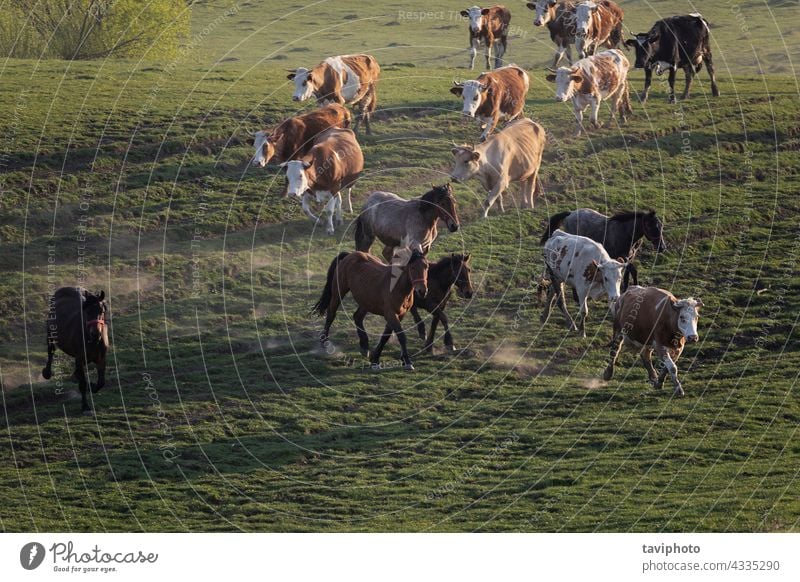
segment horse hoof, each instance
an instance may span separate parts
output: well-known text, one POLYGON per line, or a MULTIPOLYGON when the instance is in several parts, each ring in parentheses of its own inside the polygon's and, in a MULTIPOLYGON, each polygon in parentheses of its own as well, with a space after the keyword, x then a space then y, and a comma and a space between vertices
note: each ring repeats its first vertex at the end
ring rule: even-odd
POLYGON ((603 380, 606 381, 610 381, 613 377, 613 372, 614 372, 612 368, 608 368, 604 371, 603 376, 603 380))
POLYGON ((42 375, 45 380, 49 380, 52 376, 52 370, 48 368, 44 368, 42 371, 42 375))
POLYGON ((362 356, 368 359, 370 358, 370 351, 367 349, 360 349, 362 356))
POLYGON ((102 386, 92 383, 90 383, 90 388, 92 393, 95 394, 99 392, 101 390, 102 386))
POLYGON ((83 416, 93 417, 94 415, 94 411, 90 409, 86 410, 83 410, 82 413, 83 416))
POLYGON ((681 386, 677 386, 672 394, 677 397, 684 397, 685 393, 681 386))
POLYGON ((404 365, 404 370, 409 371, 414 371, 415 369, 412 363, 409 363, 404 365))

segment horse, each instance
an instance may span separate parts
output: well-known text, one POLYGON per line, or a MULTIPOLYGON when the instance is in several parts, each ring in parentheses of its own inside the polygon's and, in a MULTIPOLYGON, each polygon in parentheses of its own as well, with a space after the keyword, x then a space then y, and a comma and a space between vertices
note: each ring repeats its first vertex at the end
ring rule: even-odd
POLYGON ((324 330, 320 338, 322 345, 327 346, 330 328, 342 300, 349 291, 359 306, 353 316, 362 353, 365 357, 369 357, 373 368, 378 368, 381 353, 392 332, 396 334, 401 347, 401 359, 406 370, 414 370, 407 348, 406 337, 400 322, 413 303, 416 292, 424 297, 427 292, 428 261, 419 250, 405 247, 394 252, 392 265, 385 264, 372 255, 360 251, 340 253, 330 264, 324 289, 319 299, 312 309, 312 313, 326 316, 324 330), (368 313, 382 315, 387 323, 381 338, 374 350, 370 354, 368 337, 364 327, 364 319, 368 313))
POLYGON ((644 237, 652 244, 656 252, 665 252, 667 247, 663 237, 663 224, 654 211, 644 211, 622 212, 610 217, 588 208, 558 213, 550 217, 548 226, 540 241, 542 245, 547 241, 555 230, 559 228, 568 233, 584 236, 602 244, 610 257, 620 257, 628 262, 622 286, 622 293, 628 288, 630 278, 633 285, 638 285, 638 271, 633 262, 641 245, 640 240, 644 237))
POLYGON ((444 310, 451 295, 451 289, 455 285, 457 294, 464 299, 471 299, 474 293, 471 282, 470 254, 452 254, 430 265, 428 272, 428 291, 425 296, 415 292, 414 301, 411 310, 420 337, 425 343, 425 350, 430 353, 432 349, 436 328, 440 320, 445 329, 444 340, 445 348, 450 351, 454 351, 453 339, 449 329, 449 322, 444 310), (418 312, 418 308, 424 309, 433 315, 429 334, 426 341, 425 324, 418 312))
POLYGON ((355 232, 356 251, 368 252, 376 237, 385 245, 383 256, 387 262, 391 262, 394 248, 408 246, 427 254, 438 234, 437 223, 439 219, 445 222, 450 232, 456 232, 460 226, 452 187, 449 183, 442 186, 432 186, 431 190, 419 198, 406 200, 392 193, 377 191, 370 194, 356 223, 355 232))
POLYGON ((75 359, 75 370, 73 376, 78 382, 82 398, 82 412, 91 416, 91 408, 87 400, 87 384, 92 393, 97 393, 105 384, 106 356, 109 346, 106 318, 107 308, 104 291, 94 294, 80 287, 64 287, 56 290, 49 303, 49 310, 46 324, 47 362, 41 373, 46 380, 52 378, 52 364, 56 347, 75 359), (88 381, 88 364, 94 364, 97 370, 97 384, 88 381))

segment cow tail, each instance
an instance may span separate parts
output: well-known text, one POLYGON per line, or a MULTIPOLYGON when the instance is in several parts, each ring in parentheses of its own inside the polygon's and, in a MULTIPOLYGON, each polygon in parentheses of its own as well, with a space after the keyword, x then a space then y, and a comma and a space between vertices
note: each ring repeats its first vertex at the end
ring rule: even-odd
POLYGON ((569 210, 564 212, 558 213, 550 217, 548 227, 542 237, 539 243, 543 244, 549 239, 552 233, 571 212, 569 210))
POLYGON ((315 304, 310 312, 320 315, 325 314, 332 298, 332 289, 333 281, 339 262, 349 254, 348 252, 341 252, 338 256, 334 258, 329 267, 325 286, 319 300, 315 304))

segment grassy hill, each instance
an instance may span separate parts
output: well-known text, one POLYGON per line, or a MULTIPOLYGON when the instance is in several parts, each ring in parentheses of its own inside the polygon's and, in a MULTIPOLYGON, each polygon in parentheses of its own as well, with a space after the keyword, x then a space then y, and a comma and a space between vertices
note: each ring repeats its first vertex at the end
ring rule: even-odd
MULTIPOLYGON (((798 316, 800 312, 798 162, 800 104, 792 66, 799 32, 790 29, 791 3, 757 3, 701 9, 711 22, 722 97, 712 99, 704 72, 699 75, 692 100, 669 105, 661 82, 624 128, 614 125, 574 139, 571 106, 554 102, 542 68, 553 48, 522 5, 511 5, 517 30, 507 57, 532 68, 526 113, 546 126, 549 139, 541 174, 545 191, 534 210, 517 210, 509 199, 506 214, 477 218, 484 193, 475 181, 456 186, 463 229, 440 235, 431 256, 468 250, 474 257, 477 293, 471 301, 455 299, 449 308, 459 354, 415 355, 416 372, 363 370, 347 302, 333 328, 334 355, 321 354, 316 341, 322 322, 308 315, 333 255, 352 248, 352 224, 329 237, 301 214, 298 203, 279 197, 282 179, 273 168, 250 168, 251 132, 297 112, 283 68, 312 63, 329 54, 369 50, 383 63, 374 136, 360 136, 368 167, 353 196, 356 206, 378 187, 414 197, 448 178, 452 143, 477 139, 477 126, 460 121, 458 104, 447 91, 453 77, 466 77, 463 22, 398 19, 398 11, 425 10, 421 2, 360 8, 357 2, 202 3, 194 10, 194 35, 178 62, 3 62, 0 70, 0 245, 0 374, 3 404, 0 480, 5 493, 0 530, 180 530, 790 531, 798 530, 798 316), (601 382, 610 328, 601 305, 592 306, 587 340, 565 334, 559 313, 541 327, 534 283, 542 265, 538 240, 547 215, 583 205, 603 211, 653 207, 664 219, 670 252, 658 256, 645 247, 639 271, 643 282, 704 299, 699 344, 688 347, 679 366, 687 396, 679 401, 649 388, 637 358, 627 354, 613 382, 601 382), (80 283, 106 290, 113 311, 110 383, 96 398, 97 417, 81 417, 63 357, 51 382, 43 382, 45 297, 50 287, 80 283)), ((698 9, 669 2, 622 2, 631 29, 644 30, 656 17, 698 9)), ((374 342, 382 324, 371 316, 367 325, 374 342)), ((392 343, 383 354, 389 362, 399 350, 392 343)), ((640 90, 643 76, 635 71, 631 86, 640 90)))

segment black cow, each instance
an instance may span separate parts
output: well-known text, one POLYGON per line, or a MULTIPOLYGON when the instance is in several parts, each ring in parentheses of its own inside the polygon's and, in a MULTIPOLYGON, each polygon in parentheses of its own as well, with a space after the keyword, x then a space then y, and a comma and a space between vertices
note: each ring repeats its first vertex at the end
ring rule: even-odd
POLYGON ((635 67, 645 69, 645 85, 640 99, 644 103, 647 99, 652 79, 653 68, 659 76, 666 70, 669 70, 670 102, 675 100, 674 87, 677 68, 685 69, 686 83, 682 99, 688 98, 693 75, 698 72, 704 61, 711 79, 712 96, 719 96, 710 47, 708 23, 699 13, 672 17, 657 21, 647 33, 636 34, 634 38, 625 41, 625 46, 634 48, 636 53, 635 67))

